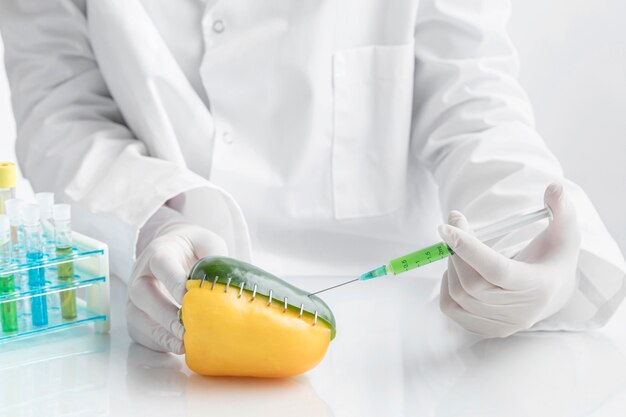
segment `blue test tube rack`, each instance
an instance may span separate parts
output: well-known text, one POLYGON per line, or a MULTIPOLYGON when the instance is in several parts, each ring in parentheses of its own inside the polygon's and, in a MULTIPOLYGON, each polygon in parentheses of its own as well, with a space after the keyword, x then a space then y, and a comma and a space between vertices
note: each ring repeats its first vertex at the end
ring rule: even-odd
POLYGON ((0 347, 3 343, 71 328, 81 325, 92 324, 96 333, 106 333, 110 330, 109 275, 108 249, 106 244, 80 234, 72 232, 73 246, 71 254, 60 256, 49 256, 37 262, 15 262, 8 267, 0 268, 0 277, 14 275, 14 289, 10 292, 4 291, 0 293, 0 304, 17 303, 17 330, 4 332, 0 327, 0 347), (33 297, 45 297, 49 300, 47 309, 48 317, 47 324, 38 326, 33 324, 30 306, 33 297), (76 317, 71 319, 63 318, 58 300, 62 291, 75 290, 76 296, 76 317), (46 284, 30 288, 28 280, 28 270, 44 268, 46 284), (71 261, 74 266, 74 280, 59 280, 57 267, 71 261))

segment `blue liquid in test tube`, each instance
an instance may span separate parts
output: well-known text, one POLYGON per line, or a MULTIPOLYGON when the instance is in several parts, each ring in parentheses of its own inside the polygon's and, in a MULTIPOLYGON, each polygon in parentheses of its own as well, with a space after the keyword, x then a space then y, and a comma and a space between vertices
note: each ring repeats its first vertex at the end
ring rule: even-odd
MULTIPOLYGON (((41 232, 39 207, 34 204, 26 204, 23 210, 23 223, 26 252, 26 258, 29 263, 41 262, 44 256, 41 232)), ((42 296, 33 296, 31 299, 32 324, 36 326, 48 325, 47 301, 45 295, 42 296)), ((32 291, 45 286, 45 272, 43 267, 39 268, 30 268, 28 271, 28 285, 32 291)))
MULTIPOLYGON (((31 300, 32 321, 33 325, 40 326, 48 324, 47 303, 45 296, 34 296, 31 300)), ((28 281, 30 288, 44 287, 45 283, 45 277, 44 268, 33 268, 28 271, 28 281)), ((43 252, 35 253, 27 253, 27 260, 30 262, 37 262, 43 259, 43 252)))

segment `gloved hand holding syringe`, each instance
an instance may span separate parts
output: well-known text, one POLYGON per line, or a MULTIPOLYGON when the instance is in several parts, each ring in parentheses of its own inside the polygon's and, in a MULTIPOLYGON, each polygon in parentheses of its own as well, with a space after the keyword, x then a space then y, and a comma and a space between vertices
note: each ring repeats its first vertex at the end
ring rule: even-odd
MULTIPOLYGON (((342 283, 310 294, 312 295, 327 291, 357 281, 361 281, 393 275, 397 275, 448 257, 454 254, 451 248, 444 242, 440 242, 430 246, 391 260, 387 265, 384 265, 360 275, 360 277, 342 283)), ((548 206, 539 210, 500 221, 480 229, 476 231, 476 237, 483 242, 504 236, 515 230, 546 218, 551 218, 551 212, 548 206)))

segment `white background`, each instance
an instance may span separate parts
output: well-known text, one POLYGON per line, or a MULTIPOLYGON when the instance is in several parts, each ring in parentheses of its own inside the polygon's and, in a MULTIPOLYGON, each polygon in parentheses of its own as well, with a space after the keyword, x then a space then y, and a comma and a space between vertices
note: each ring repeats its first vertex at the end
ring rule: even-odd
MULTIPOLYGON (((626 143, 626 24, 626 2, 622 0, 514 0, 513 16, 510 25, 511 34, 519 52, 522 65, 521 80, 529 94, 535 107, 538 130, 561 161, 567 176, 582 186, 594 201, 602 217, 625 253, 626 251, 626 143)), ((0 156, 0 160, 14 160, 15 127, 10 111, 9 93, 2 64, 0 66, 0 156)), ((28 193, 23 185, 21 192, 23 196, 28 193)))

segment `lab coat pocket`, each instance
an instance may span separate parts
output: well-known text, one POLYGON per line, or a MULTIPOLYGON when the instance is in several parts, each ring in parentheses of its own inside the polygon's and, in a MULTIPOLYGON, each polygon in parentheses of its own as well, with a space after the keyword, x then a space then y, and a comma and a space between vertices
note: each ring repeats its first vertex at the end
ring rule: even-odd
POLYGON ((334 118, 333 153, 332 157, 334 212, 336 219, 344 219, 387 214, 399 208, 404 200, 408 151, 411 125, 414 69, 414 50, 412 44, 399 46, 373 46, 339 51, 334 53, 333 61, 334 118))

